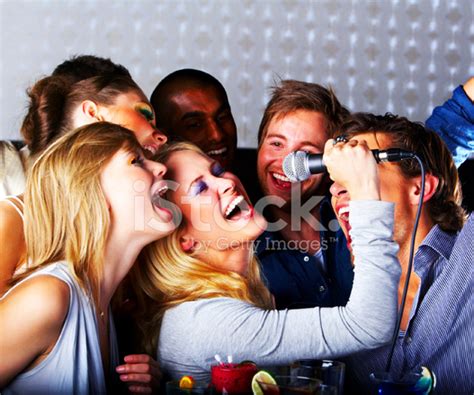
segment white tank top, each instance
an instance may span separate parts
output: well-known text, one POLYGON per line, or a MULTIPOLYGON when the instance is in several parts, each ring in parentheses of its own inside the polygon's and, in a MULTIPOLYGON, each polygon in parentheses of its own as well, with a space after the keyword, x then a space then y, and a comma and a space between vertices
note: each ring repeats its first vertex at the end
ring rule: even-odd
MULTIPOLYGON (((100 349, 98 326, 94 306, 91 299, 78 284, 71 274, 65 262, 57 262, 35 272, 19 283, 39 275, 48 275, 56 277, 68 284, 70 291, 69 309, 59 337, 51 352, 41 363, 30 370, 19 375, 2 390, 2 395, 21 394, 70 394, 81 395, 106 393, 106 385, 100 349)), ((112 381, 119 379, 114 367, 119 365, 118 350, 115 329, 111 313, 109 310, 110 374, 112 381)), ((9 294, 10 289, 3 297, 9 294)))

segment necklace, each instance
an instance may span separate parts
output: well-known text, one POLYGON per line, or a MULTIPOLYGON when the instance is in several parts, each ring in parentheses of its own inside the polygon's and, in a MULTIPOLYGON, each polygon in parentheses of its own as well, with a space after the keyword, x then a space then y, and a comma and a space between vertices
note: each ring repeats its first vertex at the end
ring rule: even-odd
POLYGON ((98 316, 103 323, 105 320, 105 318, 106 310, 98 309, 98 316))

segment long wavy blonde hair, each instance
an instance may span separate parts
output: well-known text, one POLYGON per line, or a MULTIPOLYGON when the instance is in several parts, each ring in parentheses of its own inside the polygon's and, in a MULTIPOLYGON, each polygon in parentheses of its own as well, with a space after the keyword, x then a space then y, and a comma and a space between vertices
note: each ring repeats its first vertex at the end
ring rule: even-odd
POLYGON ((57 261, 66 260, 71 271, 83 288, 91 292, 97 307, 99 296, 99 284, 102 274, 105 248, 111 220, 100 182, 101 171, 117 151, 123 148, 135 151, 142 149, 132 132, 118 125, 104 122, 99 122, 79 128, 60 137, 39 156, 32 167, 27 180, 25 195, 25 236, 27 255, 30 267, 26 272, 13 279, 15 283, 33 271, 57 261))
MULTIPOLYGON (((250 251, 250 263, 247 276, 243 276, 233 271, 217 268, 194 253, 187 253, 181 248, 180 239, 186 225, 184 217, 180 225, 172 234, 145 247, 139 258, 139 263, 133 267, 131 282, 137 294, 138 307, 136 317, 142 333, 143 345, 148 352, 154 354, 156 350, 161 320, 165 311, 170 308, 185 302, 205 298, 228 297, 238 299, 263 308, 273 309, 273 301, 270 293, 261 280, 259 264, 252 251, 250 251)), ((170 145, 159 153, 155 159, 165 164, 172 154, 178 151, 192 151, 205 155, 199 148, 190 143, 181 142, 170 145)))

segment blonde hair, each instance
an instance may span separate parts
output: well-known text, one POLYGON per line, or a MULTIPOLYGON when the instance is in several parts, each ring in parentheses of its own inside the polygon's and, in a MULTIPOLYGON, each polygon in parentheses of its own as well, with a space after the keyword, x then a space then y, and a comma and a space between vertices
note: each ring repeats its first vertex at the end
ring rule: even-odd
MULTIPOLYGON (((252 251, 250 251, 250 263, 247 276, 245 277, 235 272, 218 268, 200 258, 194 253, 187 253, 182 250, 180 242, 180 237, 186 224, 184 218, 180 225, 172 234, 145 247, 139 257, 140 262, 132 270, 132 283, 137 294, 138 309, 136 317, 139 323, 145 348, 148 352, 155 353, 157 344, 160 325, 164 313, 167 309, 185 302, 200 299, 222 297, 227 297, 241 300, 262 308, 273 308, 272 296, 261 280, 259 264, 252 251)), ((159 153, 155 159, 165 164, 171 155, 176 152, 190 150, 205 155, 199 148, 190 143, 180 142, 169 146, 159 153)))
POLYGON ((62 136, 43 152, 34 163, 29 174, 25 194, 25 235, 27 258, 32 264, 32 268, 12 281, 17 282, 33 271, 57 261, 65 260, 79 283, 87 292, 91 291, 96 307, 99 299, 99 282, 102 275, 104 254, 110 223, 110 216, 100 182, 100 175, 102 170, 116 152, 123 148, 136 152, 141 149, 133 133, 120 126, 104 122, 99 122, 79 128, 62 136))

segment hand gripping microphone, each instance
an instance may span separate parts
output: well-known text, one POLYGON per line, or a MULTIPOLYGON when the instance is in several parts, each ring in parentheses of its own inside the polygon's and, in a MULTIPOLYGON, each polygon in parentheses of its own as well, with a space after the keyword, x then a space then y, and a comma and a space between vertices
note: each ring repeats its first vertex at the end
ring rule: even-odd
MULTIPOLYGON (((323 158, 323 154, 310 154, 304 151, 295 151, 286 156, 283 162, 283 171, 288 178, 293 182, 303 181, 309 178, 313 174, 323 173, 327 171, 323 158)), ((384 150, 371 150, 377 162, 397 162, 406 159, 410 159, 415 157, 414 153, 395 148, 384 150)))

